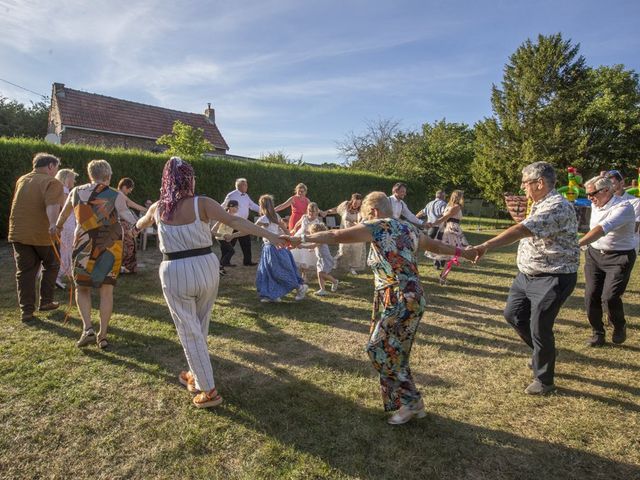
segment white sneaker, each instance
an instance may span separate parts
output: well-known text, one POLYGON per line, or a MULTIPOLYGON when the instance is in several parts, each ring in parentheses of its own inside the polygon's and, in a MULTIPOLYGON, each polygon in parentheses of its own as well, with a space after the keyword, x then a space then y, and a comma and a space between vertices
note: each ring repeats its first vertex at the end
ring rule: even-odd
POLYGON ((261 303, 277 303, 281 302, 281 298, 271 299, 266 297, 262 297, 260 300, 261 303))
POLYGON ((302 286, 298 288, 298 292, 295 297, 295 300, 298 301, 304 299, 305 296, 309 288, 307 284, 303 284, 302 286))
POLYGON ((331 292, 336 292, 338 289, 339 282, 337 279, 336 282, 332 284, 331 288, 331 292))
POLYGON ((350 270, 350 274, 353 275, 358 275, 358 272, 354 269, 353 268, 350 270))
POLYGON ((319 296, 326 296, 330 294, 326 291, 327 290, 322 289, 320 289, 314 293, 319 296))

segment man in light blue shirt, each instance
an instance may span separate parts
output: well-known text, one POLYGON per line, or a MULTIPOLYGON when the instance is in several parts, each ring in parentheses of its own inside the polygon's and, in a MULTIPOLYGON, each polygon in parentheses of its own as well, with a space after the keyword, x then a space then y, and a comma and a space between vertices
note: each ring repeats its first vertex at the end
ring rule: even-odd
MULTIPOLYGON (((426 224, 432 224, 443 215, 447 205, 445 200, 446 196, 445 192, 439 189, 436 193, 435 198, 426 205, 424 209, 417 213, 416 218, 422 218, 426 216, 426 224)), ((427 234, 430 238, 441 240, 443 233, 439 225, 429 227, 427 234)), ((434 260, 434 266, 438 269, 444 268, 445 260, 434 260)))

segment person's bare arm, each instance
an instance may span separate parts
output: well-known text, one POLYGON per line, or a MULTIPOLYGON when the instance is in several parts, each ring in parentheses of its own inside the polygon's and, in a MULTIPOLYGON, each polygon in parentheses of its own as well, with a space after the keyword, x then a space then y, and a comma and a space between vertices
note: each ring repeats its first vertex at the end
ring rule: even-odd
POLYGON ((148 227, 153 225, 155 221, 155 213, 158 205, 157 201, 156 203, 152 204, 147 211, 144 216, 139 219, 136 223, 136 227, 138 230, 142 230, 148 227))
POLYGON ((127 207, 137 210, 143 213, 147 212, 147 208, 143 206, 138 204, 130 199, 131 198, 124 196, 126 197, 126 201, 127 207))
POLYGON ((291 206, 293 199, 293 197, 290 197, 289 199, 275 207, 275 211, 278 212, 287 208, 291 206))
POLYGON ((596 241, 605 235, 605 233, 601 225, 597 225, 583 236, 579 241, 579 247, 586 246, 596 241))
POLYGON ((438 225, 444 222, 460 211, 460 205, 456 205, 452 208, 442 216, 432 223, 432 225, 438 225))
POLYGON ((532 232, 521 224, 517 224, 512 226, 503 232, 480 245, 474 247, 478 252, 477 260, 481 257, 490 249, 508 245, 527 237, 533 236, 532 232))
MULTIPOLYGON (((371 242, 372 238, 370 230, 364 224, 359 224, 349 228, 337 230, 330 230, 319 232, 313 234, 305 235, 306 242, 313 243, 331 244, 350 243, 358 243, 371 242)), ((302 242, 302 238, 291 236, 287 237, 293 246, 299 246, 302 242)))
POLYGON ((284 246, 285 241, 275 234, 254 224, 249 221, 238 216, 229 214, 218 202, 207 197, 200 197, 202 207, 201 214, 202 220, 206 222, 217 221, 221 222, 240 232, 266 238, 275 246, 284 246))
MULTIPOLYGON (((63 229, 64 224, 69 216, 73 213, 73 207, 70 201, 67 200, 62 210, 57 217, 55 221, 56 232, 59 234, 63 229)), ((49 217, 49 213, 47 210, 47 214, 49 217)))
POLYGON ((467 259, 475 262, 476 258, 479 256, 476 248, 464 249, 450 245, 438 240, 431 238, 423 233, 421 233, 419 239, 418 250, 427 250, 434 253, 454 256, 458 250, 459 255, 467 259))

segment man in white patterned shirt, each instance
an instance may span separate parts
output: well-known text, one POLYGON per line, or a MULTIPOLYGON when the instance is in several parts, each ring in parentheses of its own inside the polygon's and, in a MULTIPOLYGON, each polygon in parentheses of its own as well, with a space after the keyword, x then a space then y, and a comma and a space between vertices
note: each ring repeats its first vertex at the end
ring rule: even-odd
MULTIPOLYGON (((238 178, 235 182, 236 189, 227 194, 221 206, 226 209, 230 200, 236 200, 238 203, 238 211, 235 215, 248 220, 249 212, 250 210, 259 213, 259 207, 250 197, 247 192, 248 188, 248 181, 244 178, 238 178)), ((257 265, 252 259, 250 235, 245 235, 237 238, 243 253, 243 264, 246 266, 253 266, 257 265)), ((235 265, 227 265, 231 266, 235 265)))
POLYGON ((613 343, 620 344, 626 340, 626 323, 622 298, 627 286, 636 258, 637 239, 635 234, 636 216, 632 205, 622 197, 615 195, 611 179, 604 177, 595 177, 584 183, 587 196, 592 202, 592 209, 590 221, 590 230, 580 241, 580 246, 588 246, 585 253, 585 302, 588 319, 592 328, 592 337, 587 341, 587 345, 595 347, 605 345, 605 328, 603 322, 603 306, 606 305, 613 331, 612 338, 613 343))
POLYGON ((520 239, 517 257, 518 273, 511 286, 504 313, 505 319, 511 324, 522 339, 532 350, 531 366, 535 380, 525 389, 525 393, 533 395, 544 394, 555 390, 554 382, 556 351, 553 330, 554 323, 561 307, 574 290, 577 280, 577 272, 579 265, 579 252, 577 236, 578 225, 574 207, 555 190, 556 174, 552 166, 546 162, 535 162, 523 168, 521 186, 529 199, 533 201, 530 213, 523 221, 477 247, 481 257, 488 249, 510 244, 520 239))

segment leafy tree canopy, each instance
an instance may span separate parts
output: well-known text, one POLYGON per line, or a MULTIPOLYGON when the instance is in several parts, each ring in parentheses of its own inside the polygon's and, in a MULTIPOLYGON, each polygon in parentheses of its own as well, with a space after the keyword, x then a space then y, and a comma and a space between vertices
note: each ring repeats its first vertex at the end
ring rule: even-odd
POLYGON ((157 139, 156 143, 168 147, 166 154, 184 157, 200 158, 206 152, 214 150, 213 146, 204 136, 204 130, 201 128, 195 128, 178 120, 173 123, 172 134, 163 135, 157 139))
POLYGON ((29 137, 42 139, 47 135, 49 103, 44 101, 32 103, 28 106, 0 95, 0 136, 13 137, 29 137))

